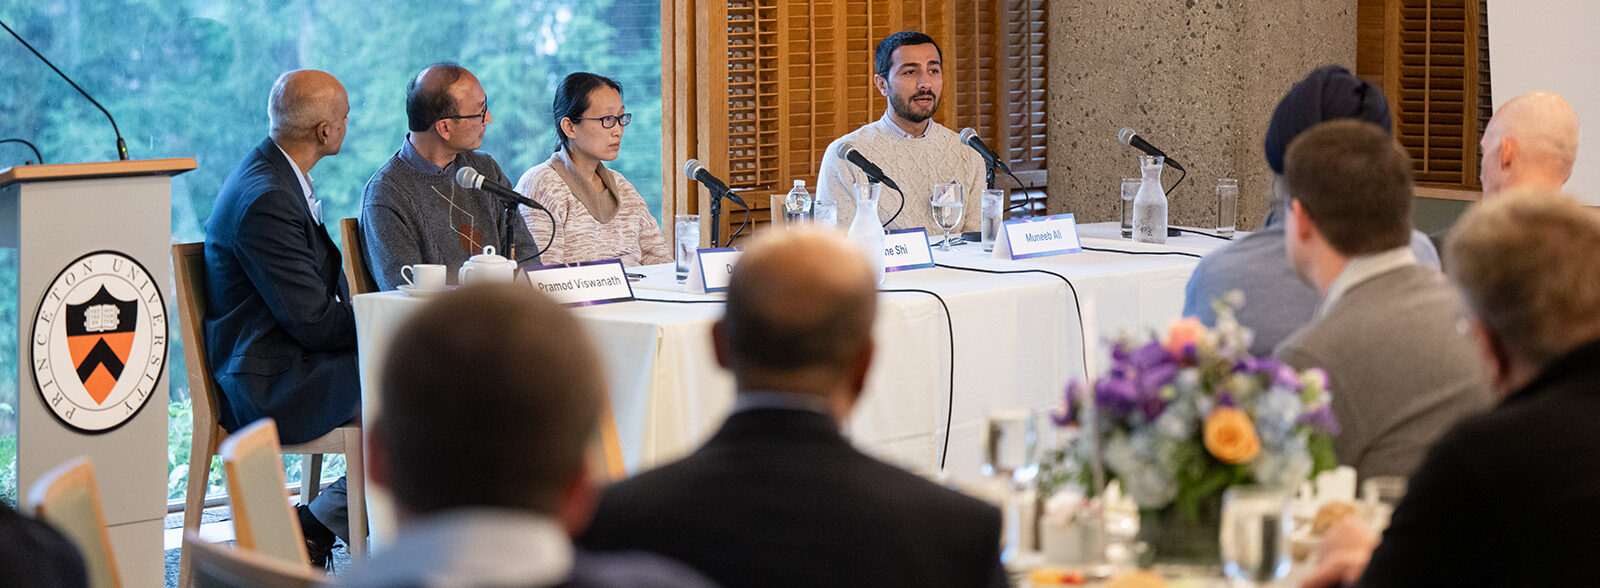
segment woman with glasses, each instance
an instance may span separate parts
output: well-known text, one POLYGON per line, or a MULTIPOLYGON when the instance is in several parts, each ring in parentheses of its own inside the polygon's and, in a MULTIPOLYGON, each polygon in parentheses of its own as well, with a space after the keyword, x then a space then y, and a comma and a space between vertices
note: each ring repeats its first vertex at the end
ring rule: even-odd
MULTIPOLYGON (((545 265, 619 258, 626 267, 671 262, 672 255, 648 206, 631 183, 601 162, 616 160, 624 130, 633 116, 624 111, 620 86, 610 78, 581 72, 568 75, 557 88, 552 114, 557 126, 559 143, 551 159, 528 170, 519 181, 516 190, 549 209, 555 219, 554 239, 540 258, 545 265)), ((523 206, 521 211, 536 241, 541 247, 550 239, 551 223, 542 213, 523 206)))

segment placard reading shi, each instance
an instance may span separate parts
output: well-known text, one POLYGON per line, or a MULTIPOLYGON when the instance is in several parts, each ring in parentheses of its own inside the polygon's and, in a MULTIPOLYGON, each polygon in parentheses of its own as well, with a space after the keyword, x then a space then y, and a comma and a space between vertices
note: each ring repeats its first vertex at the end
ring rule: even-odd
POLYGON ((994 258, 1020 259, 1078 252, 1082 250, 1072 213, 1044 217, 1016 219, 1006 221, 998 237, 993 254, 994 258))
POLYGON ((889 272, 933 267, 934 263, 927 234, 925 228, 912 228, 889 231, 885 239, 885 270, 889 272))
POLYGON ((527 272, 526 276, 535 289, 551 297, 558 302, 570 306, 586 306, 633 300, 634 295, 620 260, 612 259, 561 265, 540 266, 527 272))
POLYGON ((698 249, 689 271, 687 290, 694 293, 722 292, 727 289, 733 271, 742 252, 732 247, 698 249))

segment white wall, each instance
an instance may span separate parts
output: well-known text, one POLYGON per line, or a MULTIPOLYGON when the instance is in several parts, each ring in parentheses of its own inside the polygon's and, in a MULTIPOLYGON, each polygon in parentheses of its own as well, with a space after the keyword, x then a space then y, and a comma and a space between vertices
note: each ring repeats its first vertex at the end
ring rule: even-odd
POLYGON ((1527 92, 1539 90, 1555 92, 1567 99, 1577 112, 1580 120, 1580 148, 1573 174, 1566 188, 1590 205, 1600 205, 1600 0, 1488 0, 1492 96, 1496 108, 1511 98, 1527 92))

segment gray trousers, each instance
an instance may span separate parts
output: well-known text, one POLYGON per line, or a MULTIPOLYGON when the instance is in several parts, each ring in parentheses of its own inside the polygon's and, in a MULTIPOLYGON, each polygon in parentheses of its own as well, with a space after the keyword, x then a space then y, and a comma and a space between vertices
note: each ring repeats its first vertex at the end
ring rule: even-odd
POLYGON ((350 528, 348 516, 346 479, 343 476, 321 490, 317 496, 308 506, 309 510, 316 519, 333 532, 348 545, 349 544, 350 528))

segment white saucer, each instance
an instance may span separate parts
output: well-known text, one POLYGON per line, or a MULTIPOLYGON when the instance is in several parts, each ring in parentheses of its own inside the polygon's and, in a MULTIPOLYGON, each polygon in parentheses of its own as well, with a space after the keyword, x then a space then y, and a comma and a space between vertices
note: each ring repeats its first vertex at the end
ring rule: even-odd
POLYGON ((410 296, 423 297, 429 297, 453 290, 456 287, 450 286, 437 289, 424 289, 409 285, 403 284, 398 286, 398 290, 410 296))

